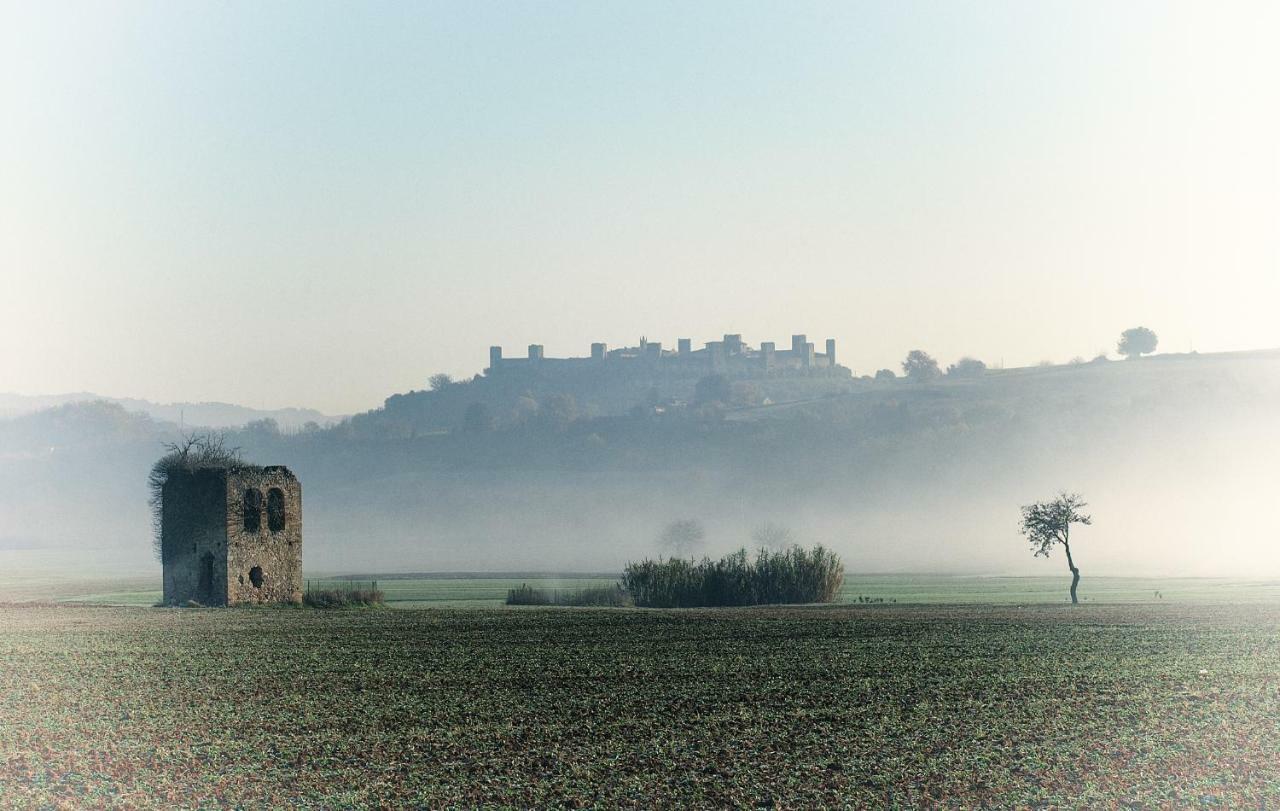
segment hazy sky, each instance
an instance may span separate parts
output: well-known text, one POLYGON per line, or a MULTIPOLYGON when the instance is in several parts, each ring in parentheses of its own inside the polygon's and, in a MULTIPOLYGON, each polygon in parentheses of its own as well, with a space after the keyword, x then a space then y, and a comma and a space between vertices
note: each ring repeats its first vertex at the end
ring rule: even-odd
POLYGON ((860 373, 895 364, 911 347, 932 351, 945 363, 964 353, 1012 366, 1098 353, 1135 323, 1155 327, 1168 351, 1280 347, 1280 4, 1096 2, 670 3, 67 3, 0 0, 0 390, 47 393, 82 390, 163 400, 229 400, 253 406, 308 405, 332 412, 362 411, 442 370, 468 375, 484 367, 491 342, 519 355, 533 341, 555 354, 586 354, 590 341, 709 340, 725 332, 785 343, 793 331, 841 341, 842 360, 860 373))

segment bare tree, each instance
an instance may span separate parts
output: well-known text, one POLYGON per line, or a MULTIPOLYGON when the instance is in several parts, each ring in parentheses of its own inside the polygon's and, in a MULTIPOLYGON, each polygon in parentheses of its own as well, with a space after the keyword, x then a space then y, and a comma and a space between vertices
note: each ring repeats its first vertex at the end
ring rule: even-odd
POLYGON ((1077 605, 1077 588, 1081 575, 1074 562, 1070 546, 1070 529, 1072 524, 1092 525, 1092 517, 1080 511, 1088 505, 1080 495, 1064 491, 1052 501, 1034 503, 1021 507, 1022 515, 1021 532, 1028 538, 1035 556, 1049 557, 1053 545, 1062 544, 1072 576, 1070 591, 1072 603, 1077 605))
POLYGON ((430 376, 428 381, 431 391, 440 391, 454 384, 453 378, 449 375, 445 373, 438 373, 430 376))
POLYGON ((696 519, 680 519, 670 523, 663 529, 660 539, 661 545, 676 555, 682 557, 691 556, 701 548, 706 534, 705 529, 700 521, 696 519))

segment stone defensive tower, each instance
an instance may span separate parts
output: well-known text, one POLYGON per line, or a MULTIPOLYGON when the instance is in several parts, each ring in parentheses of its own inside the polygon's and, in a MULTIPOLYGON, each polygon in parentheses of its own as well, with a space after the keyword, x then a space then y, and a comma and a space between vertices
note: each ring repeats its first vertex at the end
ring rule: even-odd
POLYGON ((192 601, 209 606, 300 602, 302 598, 302 548, 301 485, 286 466, 237 466, 173 472, 163 486, 161 514, 161 545, 164 603, 177 606, 192 601))

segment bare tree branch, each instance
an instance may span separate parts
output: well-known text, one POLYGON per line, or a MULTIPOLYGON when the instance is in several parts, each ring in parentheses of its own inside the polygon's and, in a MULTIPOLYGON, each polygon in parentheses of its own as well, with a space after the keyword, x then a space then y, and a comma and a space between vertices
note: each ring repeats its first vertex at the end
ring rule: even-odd
POLYGON ((153 533, 153 550, 157 560, 163 561, 162 534, 163 504, 163 490, 166 483, 176 471, 192 472, 202 468, 225 468, 242 464, 239 447, 227 447, 225 434, 209 432, 188 434, 180 441, 163 443, 165 453, 153 465, 148 476, 149 504, 152 513, 153 533))

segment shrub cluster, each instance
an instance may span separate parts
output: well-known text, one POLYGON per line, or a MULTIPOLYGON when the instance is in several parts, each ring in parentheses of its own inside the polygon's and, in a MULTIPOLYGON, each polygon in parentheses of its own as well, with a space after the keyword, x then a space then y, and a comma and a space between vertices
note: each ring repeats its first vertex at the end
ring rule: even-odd
POLYGON ((319 608, 367 607, 383 605, 385 599, 384 592, 378 589, 376 581, 372 583, 351 582, 347 583, 327 583, 323 585, 312 585, 309 581, 303 595, 303 604, 310 607, 319 608))
POLYGON ((782 551, 760 550, 752 561, 744 548, 715 562, 708 558, 698 561, 673 558, 666 561, 647 560, 627 565, 621 584, 639 607, 664 607, 734 606, 787 603, 817 603, 833 601, 843 581, 843 564, 835 553, 819 545, 810 550, 795 546, 782 551))
POLYGON ((519 587, 508 590, 506 605, 517 605, 624 607, 632 604, 627 593, 619 585, 597 586, 573 590, 557 589, 540 589, 523 584, 519 587))

